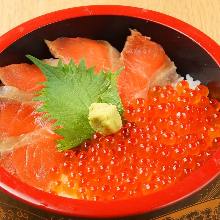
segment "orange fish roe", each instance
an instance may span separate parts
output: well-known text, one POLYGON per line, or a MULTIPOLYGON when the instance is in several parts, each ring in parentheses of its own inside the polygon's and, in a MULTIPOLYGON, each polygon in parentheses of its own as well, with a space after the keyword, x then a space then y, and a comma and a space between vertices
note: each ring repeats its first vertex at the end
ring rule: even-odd
POLYGON ((74 197, 81 199, 98 200, 110 200, 130 198, 145 195, 161 189, 180 180, 193 171, 201 166, 216 150, 220 145, 220 112, 219 114, 220 103, 214 100, 209 100, 208 96, 208 89, 204 86, 200 85, 194 90, 190 89, 187 81, 182 81, 177 85, 175 90, 172 86, 160 87, 154 87, 149 92, 147 100, 137 99, 136 102, 126 109, 124 115, 127 121, 123 127, 118 133, 106 137, 97 135, 94 135, 93 139, 74 150, 65 152, 65 162, 52 170, 51 174, 51 178, 55 180, 51 182, 50 187, 51 192, 74 197))

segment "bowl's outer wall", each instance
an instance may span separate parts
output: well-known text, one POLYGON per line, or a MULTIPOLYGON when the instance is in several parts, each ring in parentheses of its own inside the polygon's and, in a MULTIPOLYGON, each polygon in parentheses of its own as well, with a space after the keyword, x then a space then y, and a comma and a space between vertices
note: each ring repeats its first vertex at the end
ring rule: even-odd
MULTIPOLYGON (((190 74, 196 79, 198 79, 205 83, 219 78, 219 67, 208 53, 198 45, 198 44, 182 34, 170 28, 151 21, 123 16, 108 16, 101 15, 97 16, 93 16, 76 18, 58 22, 41 28, 30 33, 18 40, 6 49, 0 54, 0 66, 3 66, 14 63, 29 62, 25 57, 26 54, 30 54, 40 58, 50 58, 51 56, 43 40, 44 39, 53 40, 59 37, 86 37, 94 39, 107 40, 114 46, 121 51, 124 45, 126 38, 129 34, 129 28, 135 28, 143 34, 152 38, 152 40, 162 45, 168 55, 175 63, 178 68, 178 71, 181 75, 190 74)), ((189 205, 191 199, 183 200, 176 205, 161 210, 160 214, 173 210, 184 206, 186 200, 189 205)), ((159 215, 159 213, 153 212, 140 217, 140 219, 148 219, 159 215)), ((33 208, 26 205, 21 205, 25 210, 29 209, 33 212, 40 212, 33 208)), ((193 197, 196 202, 201 196, 200 192, 193 197)), ((42 216, 50 216, 42 211, 42 216)), ((16 201, 12 201, 12 204, 16 205, 16 201)), ((8 196, 6 200, 11 200, 8 196)), ((54 217, 53 219, 58 219, 58 217, 54 217)))
MULTIPOLYGON (((155 211, 133 216, 121 218, 112 218, 108 220, 173 220, 188 220, 192 219, 201 220, 220 220, 220 198, 220 194, 218 189, 220 185, 220 178, 217 178, 210 184, 198 192, 194 194, 190 197, 182 200, 170 206, 155 211)), ((22 220, 26 219, 35 220, 85 220, 89 218, 71 217, 67 217, 56 214, 50 213, 33 207, 20 202, 20 201, 12 199, 9 195, 3 194, 0 190, 0 211, 2 207, 3 213, 7 213, 7 219, 15 220, 13 219, 22 220)), ((0 216, 1 218, 1 211, 0 216)))
POLYGON ((214 80, 219 76, 219 67, 205 50, 201 48, 198 44, 182 34, 170 28, 157 23, 136 18, 132 18, 124 16, 108 16, 101 15, 97 16, 88 16, 65 20, 46 26, 34 31, 22 38, 18 40, 0 54, 0 66, 8 65, 13 63, 28 62, 24 55, 31 54, 39 58, 49 58, 51 56, 43 40, 45 39, 49 40, 53 40, 59 37, 77 37, 77 36, 90 38, 92 39, 107 40, 120 51, 121 51, 124 45, 126 38, 130 33, 129 29, 136 29, 146 36, 151 37, 152 40, 162 45, 168 55, 175 63, 178 68, 177 71, 182 75, 191 74, 195 79, 199 79, 204 83, 214 80))

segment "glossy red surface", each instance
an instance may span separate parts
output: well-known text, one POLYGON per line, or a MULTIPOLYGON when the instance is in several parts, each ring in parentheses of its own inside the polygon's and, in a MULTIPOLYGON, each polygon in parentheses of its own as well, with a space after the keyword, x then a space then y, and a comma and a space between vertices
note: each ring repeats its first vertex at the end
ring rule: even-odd
MULTIPOLYGON (((0 169, 0 188, 6 192, 25 202, 48 211, 60 213, 65 215, 95 217, 112 217, 129 215, 133 215, 150 211, 161 208, 184 198, 199 190, 217 176, 220 172, 220 150, 214 154, 212 158, 207 161, 204 166, 197 170, 180 182, 163 190, 144 197, 127 200, 112 201, 107 202, 76 200, 55 196, 38 190, 19 181, 2 169, 0 169)), ((202 47, 213 59, 220 67, 220 48, 218 44, 198 30, 187 24, 169 16, 148 10, 122 6, 89 6, 87 7, 83 7, 68 9, 51 13, 34 19, 23 24, 8 32, 0 38, 0 53, 18 39, 39 28, 49 24, 71 18, 76 18, 84 16, 103 15, 119 15, 143 19, 153 21, 176 30, 190 38, 202 47)))

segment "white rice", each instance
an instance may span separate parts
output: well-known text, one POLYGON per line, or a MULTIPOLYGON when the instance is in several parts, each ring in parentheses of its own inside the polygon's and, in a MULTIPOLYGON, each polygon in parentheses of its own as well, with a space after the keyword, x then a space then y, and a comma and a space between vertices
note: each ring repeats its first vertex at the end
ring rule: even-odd
POLYGON ((178 78, 177 81, 172 85, 175 87, 176 87, 177 83, 182 81, 185 80, 189 83, 189 87, 194 90, 197 86, 201 84, 202 83, 198 80, 194 80, 188 73, 185 78, 183 77, 178 78))
POLYGON ((186 80, 189 84, 189 86, 191 89, 195 89, 197 86, 201 84, 202 83, 198 80, 194 80, 188 73, 186 76, 186 80))

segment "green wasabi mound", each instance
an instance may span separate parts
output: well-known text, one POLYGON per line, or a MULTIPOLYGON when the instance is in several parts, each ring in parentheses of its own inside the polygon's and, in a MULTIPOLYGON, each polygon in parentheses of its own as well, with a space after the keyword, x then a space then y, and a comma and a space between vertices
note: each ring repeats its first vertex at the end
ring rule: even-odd
POLYGON ((122 125, 122 122, 121 117, 118 111, 116 106, 112 104, 102 103, 92 103, 89 108, 89 117, 88 115, 89 122, 92 128, 97 132, 103 135, 109 135, 117 132, 121 129, 122 125))

